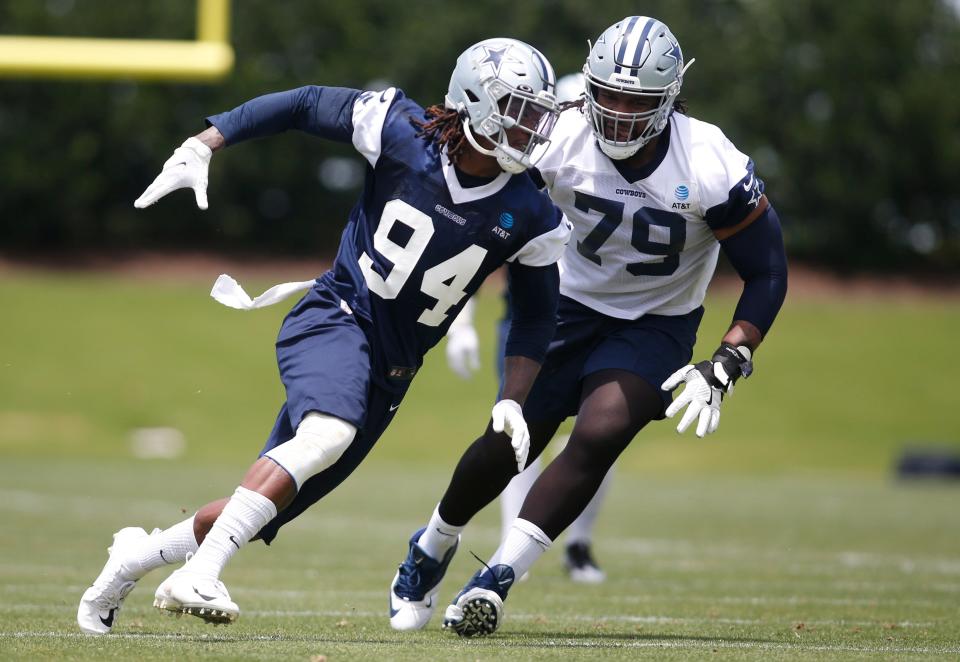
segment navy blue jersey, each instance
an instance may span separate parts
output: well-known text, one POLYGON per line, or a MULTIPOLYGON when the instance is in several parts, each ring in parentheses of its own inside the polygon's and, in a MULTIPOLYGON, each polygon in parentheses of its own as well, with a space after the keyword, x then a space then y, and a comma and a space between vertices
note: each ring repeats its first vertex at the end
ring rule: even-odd
MULTIPOLYGON (((381 93, 311 86, 255 99, 227 113, 209 118, 229 143, 293 128, 352 144, 369 163, 362 196, 350 213, 333 269, 318 280, 334 290, 361 320, 371 342, 374 379, 387 386, 393 380, 409 380, 420 366, 425 352, 439 341, 468 298, 491 272, 505 263, 553 269, 569 236, 569 227, 545 194, 538 192, 528 176, 503 173, 487 184, 464 189, 445 155, 435 145, 419 137, 416 122, 427 119, 424 109, 393 87, 381 93)), ((512 278, 529 278, 529 269, 512 269, 512 278)))

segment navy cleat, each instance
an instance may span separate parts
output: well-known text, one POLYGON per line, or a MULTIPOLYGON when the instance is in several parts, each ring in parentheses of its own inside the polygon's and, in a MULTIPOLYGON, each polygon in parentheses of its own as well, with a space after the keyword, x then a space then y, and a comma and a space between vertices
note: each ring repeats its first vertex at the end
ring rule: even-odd
POLYGON ((513 568, 507 565, 499 564, 495 566, 482 569, 475 574, 446 610, 443 625, 444 629, 451 629, 462 637, 471 637, 486 636, 495 632, 503 621, 503 602, 515 580, 515 574, 513 568))
POLYGON ((426 529, 421 529, 414 533, 409 542, 409 551, 405 560, 401 563, 391 584, 389 598, 389 610, 391 627, 396 630, 417 630, 423 628, 430 620, 436 607, 436 596, 443 578, 459 544, 459 535, 455 544, 446 553, 440 562, 432 558, 416 543, 426 529))

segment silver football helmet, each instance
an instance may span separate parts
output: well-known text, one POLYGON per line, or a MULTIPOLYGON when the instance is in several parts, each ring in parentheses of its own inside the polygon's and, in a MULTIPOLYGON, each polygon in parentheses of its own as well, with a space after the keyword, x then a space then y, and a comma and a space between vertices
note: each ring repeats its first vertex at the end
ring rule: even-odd
POLYGON ((555 74, 549 62, 538 50, 520 41, 507 38, 495 38, 482 41, 470 47, 460 55, 450 80, 445 106, 461 113, 466 138, 475 149, 484 154, 496 157, 501 168, 516 175, 533 166, 532 154, 539 146, 547 144, 558 114, 555 74), (508 139, 507 130, 520 129, 522 138, 517 139, 515 130, 513 143, 508 139), (491 147, 483 147, 476 135, 489 139, 491 147))
POLYGON ((662 132, 666 126, 682 84, 683 75, 694 59, 685 65, 679 43, 666 25, 657 19, 630 15, 605 30, 592 45, 583 70, 586 81, 586 96, 587 114, 601 150, 610 158, 619 160, 629 158, 652 138, 662 132), (597 98, 600 90, 643 98, 652 104, 651 109, 641 112, 619 112, 601 105, 597 98))
POLYGON ((580 71, 562 76, 557 80, 556 93, 557 99, 561 104, 567 102, 575 102, 585 95, 585 81, 583 73, 580 71))

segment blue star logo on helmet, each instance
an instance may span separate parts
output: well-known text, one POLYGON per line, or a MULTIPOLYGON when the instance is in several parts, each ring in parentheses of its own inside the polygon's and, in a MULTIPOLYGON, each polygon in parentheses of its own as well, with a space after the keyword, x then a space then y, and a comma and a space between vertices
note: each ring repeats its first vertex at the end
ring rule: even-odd
POLYGON ((689 190, 687 186, 683 185, 678 185, 675 190, 674 194, 677 200, 682 201, 686 200, 689 196, 689 190))
POLYGON ((509 212, 505 211, 500 213, 499 219, 499 223, 500 227, 508 230, 512 228, 514 224, 514 216, 509 212))
POLYGON ((492 64, 495 74, 499 75, 501 67, 504 61, 517 61, 508 55, 510 48, 509 44, 500 47, 484 46, 486 57, 479 62, 480 65, 488 63, 492 64))
POLYGON ((672 58, 675 62, 678 68, 682 68, 683 56, 679 44, 675 42, 672 43, 672 48, 663 54, 664 56, 672 58))

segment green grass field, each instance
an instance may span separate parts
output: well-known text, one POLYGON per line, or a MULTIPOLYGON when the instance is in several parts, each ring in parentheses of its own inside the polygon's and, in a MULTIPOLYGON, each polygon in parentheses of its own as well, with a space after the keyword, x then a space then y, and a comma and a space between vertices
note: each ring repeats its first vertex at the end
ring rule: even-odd
MULTIPOLYGON (((489 639, 461 641, 439 629, 439 619, 421 634, 393 633, 386 621, 386 589, 412 530, 423 523, 441 494, 456 458, 486 421, 494 390, 490 343, 499 301, 492 290, 482 297, 477 324, 487 345, 486 370, 469 383, 448 374, 440 350, 430 357, 393 425, 365 464, 340 489, 285 531, 270 549, 255 543, 238 555, 223 576, 244 613, 235 625, 215 629, 194 619, 163 619, 149 606, 162 572, 147 577, 128 599, 113 636, 94 638, 79 635, 74 618, 79 595, 100 569, 112 532, 123 526, 166 527, 202 503, 230 492, 268 432, 282 397, 273 362, 272 340, 287 305, 246 314, 220 307, 206 296, 209 282, 132 280, 93 275, 10 272, 0 274, 0 552, 0 659, 32 659, 392 659, 397 660, 578 659, 939 659, 960 657, 960 484, 902 483, 892 477, 892 467, 904 445, 959 444, 949 414, 958 406, 951 365, 960 312, 956 299, 791 298, 758 358, 756 374, 726 403, 719 433, 706 440, 677 436, 668 422, 652 425, 627 451, 598 527, 596 549, 610 579, 602 586, 573 586, 562 575, 559 548, 550 552, 509 598, 504 628, 489 639), (177 427, 187 439, 186 453, 174 460, 137 460, 129 449, 132 429, 157 426, 177 427)), ((486 558, 498 541, 498 512, 494 506, 472 522, 440 596, 447 600, 478 566, 467 550, 486 558)), ((732 298, 710 298, 698 354, 712 350, 730 317, 732 298)))

